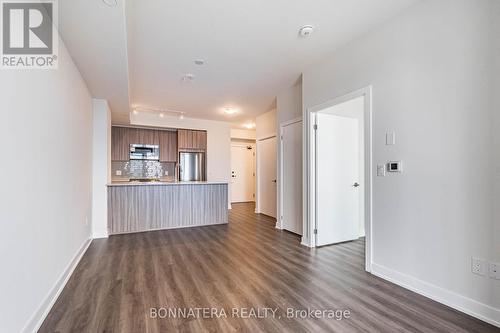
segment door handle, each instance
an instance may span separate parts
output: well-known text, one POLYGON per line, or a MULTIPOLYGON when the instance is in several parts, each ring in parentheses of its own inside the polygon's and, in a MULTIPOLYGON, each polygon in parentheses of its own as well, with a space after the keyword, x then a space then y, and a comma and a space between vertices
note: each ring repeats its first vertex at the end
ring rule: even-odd
POLYGON ((358 188, 357 187, 361 186, 360 185, 360 184, 356 182, 351 186, 358 188))
POLYGON ((274 183, 278 182, 276 180, 272 180, 273 184, 274 183))

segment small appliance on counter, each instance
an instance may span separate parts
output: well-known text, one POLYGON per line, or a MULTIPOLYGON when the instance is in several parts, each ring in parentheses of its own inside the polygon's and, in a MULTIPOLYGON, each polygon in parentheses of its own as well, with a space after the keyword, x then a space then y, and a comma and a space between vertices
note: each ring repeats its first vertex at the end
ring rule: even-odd
POLYGON ((205 158, 205 153, 201 152, 179 152, 179 181, 206 181, 205 158))

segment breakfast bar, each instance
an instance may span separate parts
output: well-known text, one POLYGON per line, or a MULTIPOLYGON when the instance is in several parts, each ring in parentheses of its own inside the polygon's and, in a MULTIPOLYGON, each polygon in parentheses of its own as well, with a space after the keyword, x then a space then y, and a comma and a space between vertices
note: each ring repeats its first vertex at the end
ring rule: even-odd
POLYGON ((228 182, 217 182, 197 181, 192 182, 113 182, 108 184, 108 228, 109 234, 117 234, 158 230, 222 224, 228 223, 228 182))

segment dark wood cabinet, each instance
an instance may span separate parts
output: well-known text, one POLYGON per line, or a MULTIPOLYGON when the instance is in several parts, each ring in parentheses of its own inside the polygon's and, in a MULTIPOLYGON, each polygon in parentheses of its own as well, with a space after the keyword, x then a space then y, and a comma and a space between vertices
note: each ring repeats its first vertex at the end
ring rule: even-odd
POLYGON ((207 132, 205 131, 193 131, 193 146, 195 147, 194 149, 206 150, 207 140, 207 132))
POLYGON ((159 131, 160 158, 160 162, 177 162, 177 154, 178 150, 177 145, 177 133, 173 131, 159 131))
POLYGON ((160 162, 178 162, 178 150, 206 151, 206 145, 207 135, 206 131, 188 130, 158 130, 138 128, 112 126, 111 157, 112 161, 129 161, 130 149, 130 144, 142 144, 159 145, 160 151, 160 162))
POLYGON ((130 144, 137 144, 158 145, 159 143, 159 132, 158 130, 154 130, 137 128, 129 128, 129 140, 130 144))
POLYGON ((180 129, 178 132, 178 144, 179 150, 201 150, 205 151, 207 146, 207 131, 192 130, 188 130, 180 129))
POLYGON ((185 149, 189 146, 188 141, 188 130, 179 129, 177 132, 178 136, 178 148, 181 149, 185 149))
POLYGON ((113 126, 111 134, 112 137, 111 142, 111 159, 114 161, 129 161, 129 137, 128 133, 129 129, 124 127, 117 127, 113 126))

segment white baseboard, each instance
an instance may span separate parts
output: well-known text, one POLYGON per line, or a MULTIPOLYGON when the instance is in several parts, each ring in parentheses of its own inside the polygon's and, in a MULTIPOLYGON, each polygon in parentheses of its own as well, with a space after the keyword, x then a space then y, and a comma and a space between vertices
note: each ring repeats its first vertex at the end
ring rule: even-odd
POLYGON ((94 231, 92 235, 92 238, 95 239, 108 238, 109 236, 107 231, 101 230, 103 231, 94 231))
POLYGON ((307 238, 303 236, 301 239, 301 245, 306 247, 313 248, 312 244, 310 244, 310 240, 307 238))
POLYGON ((495 308, 446 289, 442 288, 416 278, 372 262, 371 273, 381 278, 422 295, 443 304, 465 313, 495 326, 500 327, 500 309, 495 308))
POLYGON ((38 309, 32 316, 28 322, 23 329, 22 332, 37 332, 56 301, 79 262, 85 252, 91 243, 92 239, 87 239, 80 248, 75 255, 47 295, 41 304, 38 309))

